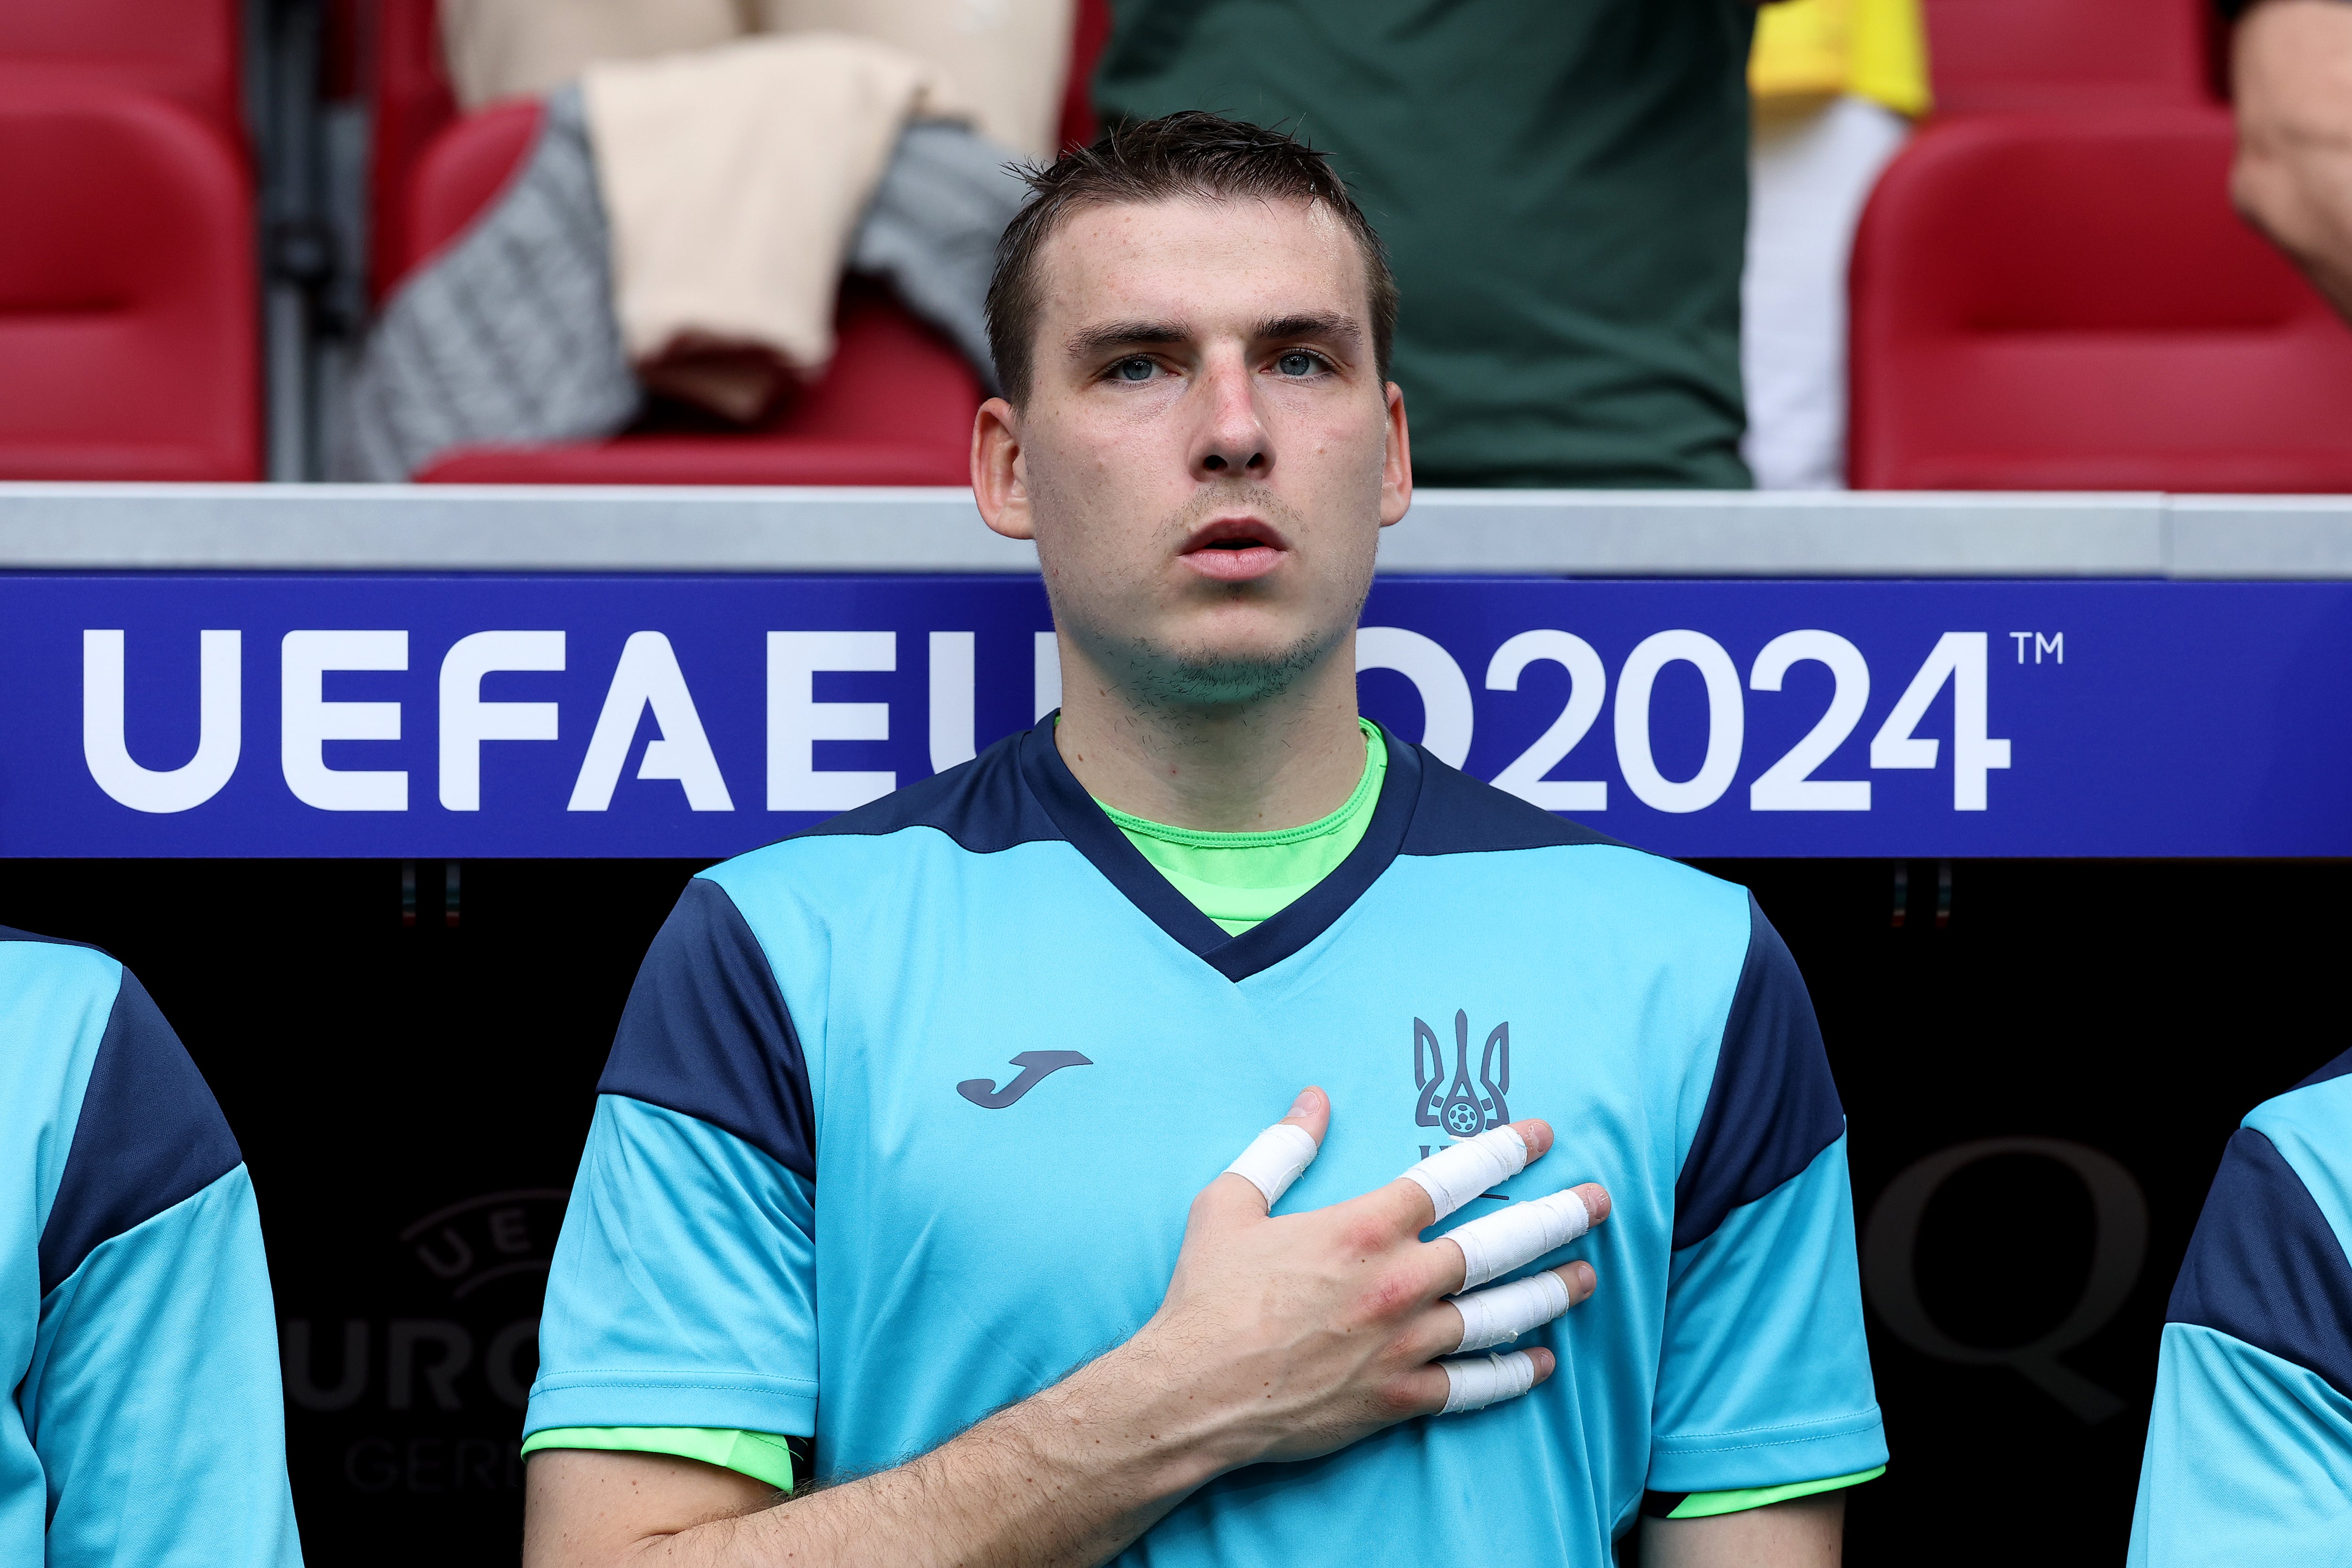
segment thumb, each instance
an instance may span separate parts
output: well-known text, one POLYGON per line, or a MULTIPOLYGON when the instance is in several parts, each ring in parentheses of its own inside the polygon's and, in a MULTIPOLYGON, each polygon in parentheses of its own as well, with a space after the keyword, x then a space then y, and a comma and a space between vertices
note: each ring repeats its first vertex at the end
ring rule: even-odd
POLYGON ((1330 1109, 1328 1097, 1319 1088, 1310 1087, 1299 1094, 1284 1118, 1261 1133, 1223 1175, 1240 1177, 1255 1189, 1268 1213, 1316 1156, 1329 1124, 1330 1109))

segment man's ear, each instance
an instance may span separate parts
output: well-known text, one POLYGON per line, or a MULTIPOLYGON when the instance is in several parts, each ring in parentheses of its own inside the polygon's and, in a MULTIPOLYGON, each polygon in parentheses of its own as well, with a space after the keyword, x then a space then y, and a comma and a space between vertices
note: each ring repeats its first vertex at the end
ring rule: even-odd
POLYGON ((1390 526, 1402 519, 1411 506, 1412 480, 1408 426, 1402 391, 1394 382, 1385 385, 1387 435, 1382 473, 1381 526, 1390 526))
POLYGON ((987 526, 1000 535, 1019 539, 1034 539, 1034 524, 1025 476, 1025 460, 1020 439, 1018 413, 1002 397, 986 400, 976 412, 971 458, 971 482, 976 503, 987 526))

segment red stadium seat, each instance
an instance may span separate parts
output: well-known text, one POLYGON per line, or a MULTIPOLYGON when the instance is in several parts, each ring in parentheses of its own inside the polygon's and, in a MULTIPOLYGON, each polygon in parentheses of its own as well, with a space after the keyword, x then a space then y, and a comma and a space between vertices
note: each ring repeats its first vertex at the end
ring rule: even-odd
POLYGON ((543 111, 539 99, 522 99, 494 104, 451 125, 425 150, 408 189, 400 221, 401 248, 390 254, 394 281, 437 253, 475 220, 520 171, 536 138, 543 111))
MULTIPOLYGON (((967 482, 971 421, 982 390, 959 352, 912 318, 881 289, 853 284, 844 289, 835 358, 821 380, 796 393, 769 423, 755 430, 678 434, 639 432, 608 441, 530 446, 480 446, 447 453, 415 476, 426 483, 831 485, 954 485, 967 482)), ((535 99, 490 106, 451 125, 421 159, 403 222, 410 254, 395 258, 403 274, 458 236, 520 169, 536 134, 541 112, 535 99)))
POLYGON ((173 102, 116 89, 17 83, 0 94, 0 210, 7 213, 9 241, 0 245, 0 479, 249 480, 259 476, 261 441, 252 204, 242 161, 221 132, 173 102))
POLYGON ((241 148, 245 140, 239 81, 241 9, 238 0, 0 0, 0 99, 15 97, 29 79, 55 86, 94 86, 128 89, 172 99, 241 148))
POLYGON ((370 284, 379 299, 424 250, 408 233, 413 183, 428 147, 458 117, 456 99, 442 63, 436 0, 373 0, 373 24, 362 54, 373 113, 370 151, 370 284))
POLYGON ((2181 107, 2214 101, 2214 78, 2209 57, 2207 21, 2211 0, 1925 0, 1929 64, 1938 113, 1960 113, 2181 107))
POLYGON ((678 485, 961 485, 969 482, 968 456, 972 414, 982 395, 973 373, 961 359, 877 287, 854 284, 845 290, 835 355, 824 378, 794 397, 766 426, 751 432, 721 434, 634 434, 609 441, 542 446, 475 447, 446 454, 415 476, 424 483, 678 485))
POLYGON ((2235 216, 2225 191, 2233 138, 2227 115, 2210 112, 1965 118, 1926 129, 1884 173, 1859 228, 1853 261, 1851 479, 1858 488, 2352 491, 2352 333, 2285 260, 2235 216))
POLYGON ((1059 132, 1061 146, 1066 149, 1086 145, 1095 139, 1099 127, 1091 95, 1091 83, 1098 59, 1108 40, 1112 26, 1110 0, 1077 0, 1074 9, 1074 37, 1059 132))

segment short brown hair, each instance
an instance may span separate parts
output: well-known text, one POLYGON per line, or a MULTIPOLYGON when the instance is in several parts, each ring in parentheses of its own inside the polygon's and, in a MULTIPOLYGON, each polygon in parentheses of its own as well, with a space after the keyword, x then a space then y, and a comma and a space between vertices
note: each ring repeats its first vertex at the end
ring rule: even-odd
POLYGON ((1037 260, 1045 244, 1068 214, 1086 205, 1155 203, 1181 197, 1322 202, 1341 217, 1357 241, 1367 271, 1374 354, 1379 374, 1387 378, 1398 305, 1397 290, 1381 240, 1326 156, 1288 133, 1189 110, 1155 120, 1117 124, 1088 146, 1068 152, 1049 166, 1021 170, 1034 193, 1001 235, 985 308, 990 346, 1004 394, 1016 404, 1025 400, 1033 383, 1034 337, 1040 303, 1037 260))

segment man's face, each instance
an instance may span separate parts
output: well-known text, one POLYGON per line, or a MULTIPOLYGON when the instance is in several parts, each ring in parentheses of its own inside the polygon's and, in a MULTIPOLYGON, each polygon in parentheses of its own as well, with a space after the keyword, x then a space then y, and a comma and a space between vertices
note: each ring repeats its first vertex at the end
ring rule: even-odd
POLYGON ((1267 697, 1319 664, 1352 629, 1370 580, 1379 528, 1402 517, 1411 496, 1402 394, 1381 382, 1373 359, 1366 270, 1354 237, 1328 209, 1303 203, 1182 201, 1079 208, 1044 246, 1033 387, 1021 410, 994 402, 982 411, 975 447, 975 486, 992 528, 1035 540, 1060 628, 1110 677, 1152 703, 1227 705, 1267 697))

